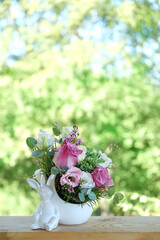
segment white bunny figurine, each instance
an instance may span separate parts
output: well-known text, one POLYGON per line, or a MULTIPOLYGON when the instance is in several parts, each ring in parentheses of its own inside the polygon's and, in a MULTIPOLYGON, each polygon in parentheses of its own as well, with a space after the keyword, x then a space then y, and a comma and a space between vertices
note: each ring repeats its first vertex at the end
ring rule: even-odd
POLYGON ((42 201, 39 206, 35 213, 33 214, 34 218, 34 224, 31 225, 31 228, 34 229, 39 229, 39 228, 48 230, 49 231, 57 227, 60 218, 60 214, 58 206, 55 205, 53 201, 53 192, 49 186, 45 184, 45 178, 43 175, 41 178, 40 185, 36 180, 29 178, 27 178, 27 181, 29 185, 33 188, 37 190, 42 200, 42 201))

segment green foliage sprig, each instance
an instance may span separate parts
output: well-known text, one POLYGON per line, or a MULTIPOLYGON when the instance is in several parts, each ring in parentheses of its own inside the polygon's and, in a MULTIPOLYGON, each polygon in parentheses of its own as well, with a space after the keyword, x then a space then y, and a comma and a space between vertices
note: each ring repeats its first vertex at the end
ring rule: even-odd
POLYGON ((91 172, 94 168, 98 167, 98 165, 101 161, 102 164, 103 160, 101 159, 100 161, 99 156, 100 156, 98 152, 96 152, 93 148, 89 147, 90 148, 87 148, 86 156, 84 160, 77 164, 77 168, 78 167, 83 171, 87 172, 91 172))
POLYGON ((28 146, 32 151, 32 156, 36 158, 36 162, 37 162, 39 166, 42 170, 46 178, 48 178, 51 173, 51 169, 53 165, 52 159, 53 159, 55 153, 54 153, 53 149, 46 148, 40 149, 37 145, 37 140, 33 138, 29 137, 26 140, 26 142, 28 146))

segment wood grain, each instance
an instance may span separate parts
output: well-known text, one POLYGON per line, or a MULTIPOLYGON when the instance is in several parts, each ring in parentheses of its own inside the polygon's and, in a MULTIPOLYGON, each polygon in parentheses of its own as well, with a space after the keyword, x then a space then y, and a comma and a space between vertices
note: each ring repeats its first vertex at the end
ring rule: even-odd
POLYGON ((34 240, 38 239, 53 240, 91 240, 111 240, 115 239, 122 240, 160 240, 160 217, 91 217, 87 223, 80 225, 69 226, 63 225, 59 225, 56 229, 51 232, 47 232, 44 230, 31 230, 30 226, 33 222, 33 217, 14 217, 2 216, 0 219, 0 240, 34 240))

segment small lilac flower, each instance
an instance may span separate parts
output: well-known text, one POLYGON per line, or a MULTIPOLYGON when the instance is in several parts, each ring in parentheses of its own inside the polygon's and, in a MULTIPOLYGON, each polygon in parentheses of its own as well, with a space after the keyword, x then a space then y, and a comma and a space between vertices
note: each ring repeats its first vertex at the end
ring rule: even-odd
POLYGON ((41 160, 37 159, 36 162, 39 163, 40 161, 41 160))
POLYGON ((68 141, 67 137, 66 139, 65 137, 63 140, 63 143, 67 143, 68 141))
POLYGON ((82 143, 82 139, 80 138, 79 138, 76 143, 76 145, 80 145, 82 143))
POLYGON ((76 133, 75 132, 71 132, 68 134, 72 137, 76 137, 76 133))
POLYGON ((69 193, 73 193, 74 191, 73 187, 70 187, 68 190, 69 193))
POLYGON ((76 132, 78 130, 78 126, 76 125, 73 126, 73 127, 76 132))
POLYGON ((54 152, 58 152, 60 148, 54 148, 54 152))

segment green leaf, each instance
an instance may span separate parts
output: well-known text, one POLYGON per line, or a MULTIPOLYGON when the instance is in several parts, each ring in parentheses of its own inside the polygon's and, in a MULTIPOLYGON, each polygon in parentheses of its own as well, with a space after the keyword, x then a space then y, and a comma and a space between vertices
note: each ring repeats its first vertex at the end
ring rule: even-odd
POLYGON ((81 193, 84 193, 82 194, 87 195, 88 188, 87 190, 87 188, 83 188, 81 191, 81 193))
POLYGON ((108 197, 109 197, 113 196, 115 192, 115 188, 114 187, 110 187, 108 191, 108 197))
POLYGON ((51 172, 53 175, 57 175, 60 171, 60 168, 56 166, 55 166, 51 168, 51 172))
POLYGON ((49 154, 50 159, 53 159, 55 153, 53 152, 55 151, 50 151, 49 154))
POLYGON ((59 119, 56 123, 58 128, 60 128, 61 124, 60 120, 59 119))
POLYGON ((81 192, 78 193, 79 198, 81 201, 82 202, 86 201, 85 200, 85 195, 81 192))
POLYGON ((92 192, 92 188, 88 188, 90 189, 87 189, 87 195, 88 195, 92 192))
POLYGON ((29 137, 26 139, 26 142, 29 148, 31 148, 31 149, 35 147, 37 143, 37 140, 33 138, 29 137))
POLYGON ((54 138, 55 142, 60 143, 60 140, 56 138, 54 138))
POLYGON ((56 121, 53 125, 54 127, 59 128, 60 128, 61 124, 60 120, 56 121))
POLYGON ((118 204, 119 204, 124 197, 124 195, 123 194, 119 192, 120 193, 117 193, 115 194, 113 199, 113 203, 118 204))
POLYGON ((43 156, 44 152, 44 150, 39 150, 41 149, 34 151, 32 154, 32 156, 39 158, 41 158, 43 156))
POLYGON ((59 129, 54 127, 52 128, 54 135, 59 136, 61 133, 59 129))
POLYGON ((65 172, 70 168, 67 166, 64 167, 60 169, 64 172, 65 172))
POLYGON ((107 199, 110 199, 113 198, 107 195, 106 196, 107 199))
POLYGON ((94 192, 90 192, 88 195, 88 197, 92 200, 96 200, 97 198, 94 192))

